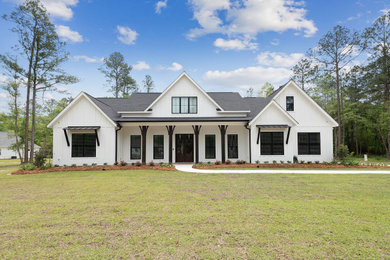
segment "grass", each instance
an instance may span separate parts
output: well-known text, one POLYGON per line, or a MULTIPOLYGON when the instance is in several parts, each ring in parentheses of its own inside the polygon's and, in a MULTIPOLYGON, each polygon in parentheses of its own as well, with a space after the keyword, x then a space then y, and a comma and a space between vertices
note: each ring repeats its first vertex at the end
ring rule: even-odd
POLYGON ((34 175, 10 176, 6 174, 17 167, 0 168, 0 259, 19 258, 84 258, 88 259, 105 258, 224 258, 229 259, 248 258, 387 258, 390 254, 390 175, 296 175, 252 174, 241 175, 229 174, 197 174, 177 172, 139 171, 63 172, 34 175))
MULTIPOLYGON (((376 155, 370 156, 369 154, 368 158, 368 162, 375 163, 389 163, 390 165, 390 160, 387 158, 383 156, 374 156, 376 155)), ((360 162, 364 162, 364 157, 355 157, 356 160, 360 162)))
POLYGON ((18 159, 0 159, 0 167, 5 166, 9 166, 20 165, 20 160, 18 159))

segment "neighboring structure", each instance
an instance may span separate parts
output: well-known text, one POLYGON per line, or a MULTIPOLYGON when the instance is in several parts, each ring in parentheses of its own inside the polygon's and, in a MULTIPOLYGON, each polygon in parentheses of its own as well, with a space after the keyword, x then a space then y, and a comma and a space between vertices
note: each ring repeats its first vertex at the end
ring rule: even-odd
POLYGON ((298 160, 311 161, 331 161, 333 157, 333 128, 337 126, 336 122, 303 91, 291 80, 266 98, 256 97, 241 97, 239 93, 231 92, 206 92, 184 72, 163 93, 134 93, 128 98, 95 98, 82 92, 47 126, 53 129, 53 163, 61 165, 103 163, 113 164, 114 162, 123 160, 129 163, 138 161, 147 162, 204 162, 245 160, 249 162, 262 161, 292 161, 295 155, 298 160))
MULTIPOLYGON (((11 133, 7 132, 0 132, 0 159, 15 159, 19 158, 19 156, 16 150, 14 150, 10 149, 11 146, 15 144, 15 135, 11 133)), ((35 146, 34 148, 37 152, 40 148, 40 146, 36 145, 35 146)), ((23 153, 22 151, 24 146, 23 145, 20 149, 22 154, 23 153)))

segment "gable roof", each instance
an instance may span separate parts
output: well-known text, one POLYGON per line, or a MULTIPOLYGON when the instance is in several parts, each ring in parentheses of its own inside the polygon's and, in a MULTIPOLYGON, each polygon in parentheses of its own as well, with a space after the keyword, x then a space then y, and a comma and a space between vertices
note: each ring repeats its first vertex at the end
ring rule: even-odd
POLYGON ((182 72, 176 80, 172 83, 158 96, 145 110, 147 110, 149 109, 156 103, 167 93, 168 93, 171 88, 176 85, 176 84, 181 78, 186 77, 195 87, 199 89, 201 93, 202 93, 215 105, 220 109, 223 110, 205 91, 185 72, 182 72))

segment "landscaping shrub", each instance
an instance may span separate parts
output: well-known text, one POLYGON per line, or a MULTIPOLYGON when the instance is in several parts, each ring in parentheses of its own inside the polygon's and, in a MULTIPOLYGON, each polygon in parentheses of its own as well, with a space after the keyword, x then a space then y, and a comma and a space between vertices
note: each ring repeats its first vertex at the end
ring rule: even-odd
POLYGON ((222 163, 218 160, 216 160, 215 165, 220 165, 222 163))
POLYGON ((64 163, 63 168, 67 168, 67 165, 65 164, 64 163))
POLYGON ((264 161, 264 164, 269 164, 269 161, 264 161))
POLYGON ((22 170, 35 170, 37 167, 35 165, 28 163, 27 164, 21 165, 20 168, 22 170))
POLYGON ((139 167, 143 164, 139 161, 138 161, 134 164, 139 167))
POLYGON ((34 164, 37 168, 41 168, 45 163, 46 157, 46 155, 43 149, 40 150, 36 152, 35 151, 34 164))
POLYGON ((105 166, 106 166, 109 164, 107 163, 102 164, 105 166))
POLYGON ((306 162, 302 160, 301 159, 300 164, 304 164, 306 162))
POLYGON ((278 162, 275 160, 273 160, 273 164, 276 164, 278 162))
POLYGON ((289 164, 293 163, 291 161, 287 161, 288 165, 289 164))
POLYGON ((120 163, 121 166, 126 166, 127 164, 125 161, 121 160, 120 163))
POLYGON ((149 166, 155 166, 155 164, 152 160, 150 163, 149 161, 149 166))
POLYGON ((336 154, 337 160, 338 158, 341 162, 342 161, 346 160, 349 155, 350 155, 349 150, 347 145, 340 145, 336 150, 336 154))
POLYGON ((72 164, 71 167, 76 167, 76 164, 72 164))
POLYGON ((307 161, 307 164, 312 164, 312 161, 307 161))
POLYGON ((95 167, 96 165, 97 167, 97 163, 92 163, 91 166, 95 167))
POLYGON ((256 164, 260 164, 260 161, 258 160, 255 161, 256 164))
POLYGON ((316 164, 320 164, 320 161, 315 161, 316 164))
POLYGON ((86 163, 84 163, 83 166, 86 167, 89 165, 86 163))
POLYGON ((118 165, 118 164, 117 160, 114 164, 114 165, 118 165))
POLYGON ((231 161, 230 160, 226 160, 225 163, 225 164, 230 165, 231 163, 231 161))
POLYGON ((59 167, 59 165, 57 164, 55 164, 54 167, 59 167))
POLYGON ((284 164, 284 161, 282 160, 281 159, 280 164, 284 164))

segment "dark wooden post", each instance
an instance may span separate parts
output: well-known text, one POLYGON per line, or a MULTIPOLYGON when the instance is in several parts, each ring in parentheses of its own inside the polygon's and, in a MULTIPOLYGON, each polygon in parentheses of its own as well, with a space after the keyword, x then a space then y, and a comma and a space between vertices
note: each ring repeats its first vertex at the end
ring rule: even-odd
POLYGON ((142 164, 146 164, 146 141, 147 131, 149 127, 150 126, 139 126, 140 130, 141 130, 142 140, 142 164))
POLYGON ((193 125, 192 127, 194 131, 195 137, 195 163, 199 163, 199 135, 201 127, 202 126, 197 125, 193 125))
POLYGON ((173 133, 175 128, 175 126, 169 125, 171 126, 166 126, 168 132, 169 138, 169 163, 172 163, 172 153, 173 147, 171 146, 173 146, 172 142, 173 138, 171 137, 173 137, 173 133))
POLYGON ((225 163, 226 152, 225 149, 225 143, 226 137, 225 139, 227 129, 228 127, 228 125, 221 125, 217 126, 219 127, 221 135, 221 156, 222 154, 221 159, 222 163, 225 163))

